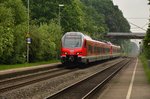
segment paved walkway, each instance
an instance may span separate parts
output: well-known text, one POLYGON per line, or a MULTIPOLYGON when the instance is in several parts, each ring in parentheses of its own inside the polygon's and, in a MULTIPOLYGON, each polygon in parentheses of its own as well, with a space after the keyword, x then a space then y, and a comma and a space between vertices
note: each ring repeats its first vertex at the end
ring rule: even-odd
POLYGON ((148 84, 147 79, 145 74, 141 63, 140 60, 135 60, 131 65, 127 67, 122 71, 112 80, 108 86, 99 97, 99 99, 150 99, 150 84, 148 84))

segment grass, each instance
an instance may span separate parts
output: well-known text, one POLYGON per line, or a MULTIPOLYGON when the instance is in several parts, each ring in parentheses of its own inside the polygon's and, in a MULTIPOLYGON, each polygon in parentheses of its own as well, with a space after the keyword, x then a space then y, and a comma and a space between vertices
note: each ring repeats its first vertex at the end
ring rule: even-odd
POLYGON ((44 64, 56 63, 60 61, 58 60, 51 60, 49 61, 45 61, 33 63, 17 64, 11 65, 6 65, 0 64, 0 70, 5 70, 9 69, 20 68, 27 67, 36 66, 44 64))
POLYGON ((144 54, 140 55, 139 57, 143 65, 145 73, 148 79, 149 84, 150 82, 150 67, 148 65, 148 58, 147 60, 145 56, 144 55, 144 54))

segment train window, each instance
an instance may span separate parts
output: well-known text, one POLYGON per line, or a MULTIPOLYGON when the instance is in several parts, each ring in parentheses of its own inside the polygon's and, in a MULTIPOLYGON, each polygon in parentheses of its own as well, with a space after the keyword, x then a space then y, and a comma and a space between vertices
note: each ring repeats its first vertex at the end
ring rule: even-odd
POLYGON ((101 55, 102 51, 102 50, 100 46, 99 48, 99 52, 101 55))
POLYGON ((105 48, 106 52, 107 55, 108 52, 108 48, 105 48))
POLYGON ((95 45, 94 47, 94 52, 96 55, 96 49, 97 49, 95 45))
POLYGON ((84 48, 86 48, 86 42, 88 41, 84 40, 84 48))
POLYGON ((105 54, 105 48, 102 48, 102 53, 105 54))
POLYGON ((116 48, 114 48, 113 52, 116 53, 116 48))
POLYGON ((87 48, 88 52, 91 52, 89 51, 90 47, 89 44, 87 48))
POLYGON ((100 48, 101 54, 103 54, 103 48, 100 48))
POLYGON ((90 45, 88 45, 88 52, 91 53, 92 53, 92 46, 90 45))
POLYGON ((108 50, 107 52, 107 48, 105 48, 105 52, 107 55, 108 50))
POLYGON ((107 52, 109 55, 109 48, 107 48, 107 52))
POLYGON ((64 41, 64 42, 63 46, 67 48, 72 48, 81 47, 82 45, 82 39, 81 35, 70 35, 72 36, 69 35, 67 36, 65 36, 64 41))
POLYGON ((97 53, 99 54, 100 53, 99 48, 98 46, 97 48, 97 53))

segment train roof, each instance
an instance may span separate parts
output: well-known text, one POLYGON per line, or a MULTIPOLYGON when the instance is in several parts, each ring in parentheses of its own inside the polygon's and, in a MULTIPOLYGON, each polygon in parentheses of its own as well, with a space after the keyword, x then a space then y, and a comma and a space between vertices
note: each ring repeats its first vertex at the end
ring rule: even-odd
POLYGON ((81 35, 85 38, 87 39, 91 39, 91 40, 93 39, 89 36, 80 32, 67 32, 67 34, 66 32, 64 36, 67 35, 81 35))

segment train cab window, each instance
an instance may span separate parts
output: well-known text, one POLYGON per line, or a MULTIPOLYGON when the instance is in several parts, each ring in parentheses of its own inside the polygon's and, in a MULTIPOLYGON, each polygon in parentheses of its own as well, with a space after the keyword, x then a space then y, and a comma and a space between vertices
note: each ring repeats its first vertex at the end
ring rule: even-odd
POLYGON ((72 48, 81 47, 82 45, 83 40, 82 42, 82 36, 80 35, 66 35, 64 39, 64 44, 62 45, 66 48, 72 48))

